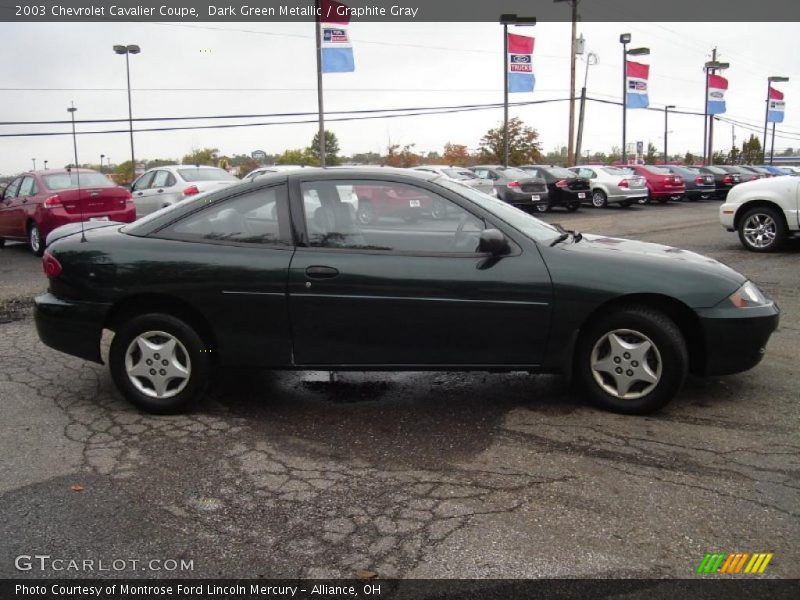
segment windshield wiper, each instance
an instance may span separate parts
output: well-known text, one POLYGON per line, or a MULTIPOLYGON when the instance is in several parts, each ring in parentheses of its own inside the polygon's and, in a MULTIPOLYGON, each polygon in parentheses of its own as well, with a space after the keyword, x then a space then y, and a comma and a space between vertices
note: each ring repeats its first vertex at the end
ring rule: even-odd
POLYGON ((562 233, 552 241, 548 246, 552 247, 566 240, 570 237, 571 234, 569 232, 565 231, 566 232, 562 233))
POLYGON ((579 242, 583 238, 582 233, 564 229, 559 225, 556 224, 556 226, 562 233, 550 243, 550 248, 566 240, 571 237, 573 238, 573 243, 579 242))

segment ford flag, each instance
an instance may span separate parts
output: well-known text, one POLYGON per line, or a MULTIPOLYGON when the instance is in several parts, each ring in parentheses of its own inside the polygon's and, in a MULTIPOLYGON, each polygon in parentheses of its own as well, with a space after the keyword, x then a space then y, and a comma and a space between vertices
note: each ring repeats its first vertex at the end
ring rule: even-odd
POLYGON ((710 115, 726 113, 726 105, 724 97, 726 91, 728 87, 728 80, 718 75, 708 74, 708 81, 707 113, 710 115))
POLYGON ((355 70, 354 63, 353 50, 349 38, 347 27, 349 23, 349 16, 346 6, 333 0, 322 0, 320 17, 321 25, 320 31, 321 39, 320 43, 322 68, 322 73, 343 72, 351 72, 355 70))
POLYGON ((648 89, 649 65, 639 63, 631 61, 626 61, 626 104, 628 108, 647 108, 649 104, 648 89))
POLYGON ((769 92, 768 110, 767 117, 768 122, 779 123, 783 122, 785 106, 784 97, 783 93, 770 87, 769 92))
POLYGON ((534 38, 530 37, 513 34, 508 34, 507 77, 509 92, 533 92, 535 84, 535 77, 533 73, 532 62, 532 55, 534 44, 534 38))

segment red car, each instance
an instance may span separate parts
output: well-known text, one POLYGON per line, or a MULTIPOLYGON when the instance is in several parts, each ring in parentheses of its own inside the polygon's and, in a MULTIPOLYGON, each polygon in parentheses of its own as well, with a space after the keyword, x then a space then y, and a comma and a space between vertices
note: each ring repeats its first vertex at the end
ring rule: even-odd
POLYGON ((638 203, 642 204, 654 199, 660 203, 665 203, 669 200, 678 200, 683 197, 686 191, 685 184, 681 176, 673 174, 667 169, 662 167, 651 165, 627 165, 626 167, 645 178, 648 191, 648 199, 638 203))
POLYGON ((354 186, 353 191, 358 199, 358 207, 356 214, 359 223, 363 225, 372 225, 382 217, 399 217, 411 222, 418 220, 423 213, 435 219, 439 219, 444 217, 445 208, 429 196, 416 191, 412 188, 377 186, 354 186))
POLYGON ((52 170, 26 172, 13 180, 0 196, 0 248, 8 240, 27 241, 37 257, 43 254, 47 235, 54 229, 62 225, 83 221, 104 221, 133 222, 137 216, 131 193, 126 189, 118 186, 101 173, 88 169, 52 170))

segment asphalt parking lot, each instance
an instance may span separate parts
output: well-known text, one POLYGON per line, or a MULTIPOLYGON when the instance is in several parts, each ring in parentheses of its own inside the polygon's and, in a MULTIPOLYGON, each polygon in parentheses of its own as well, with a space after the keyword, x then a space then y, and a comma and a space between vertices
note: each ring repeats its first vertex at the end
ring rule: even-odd
POLYGON ((85 577, 85 572, 17 571, 14 557, 39 553, 67 559, 192 560, 192 571, 122 571, 116 576, 269 577, 348 577, 363 569, 384 577, 431 578, 476 577, 691 577, 706 552, 774 552, 764 577, 800 578, 800 423, 798 362, 800 354, 800 243, 772 256, 749 253, 717 223, 718 202, 548 213, 544 219, 581 231, 616 235, 679 246, 712 256, 747 274, 780 303, 783 317, 763 362, 750 372, 724 378, 690 379, 680 396, 659 415, 631 418, 590 409, 559 377, 479 373, 341 374, 332 382, 327 373, 219 373, 200 409, 186 416, 154 417, 136 412, 114 390, 106 368, 53 352, 38 341, 30 314, 30 298, 46 286, 39 262, 21 245, 7 244, 0 258, 0 577, 85 577))

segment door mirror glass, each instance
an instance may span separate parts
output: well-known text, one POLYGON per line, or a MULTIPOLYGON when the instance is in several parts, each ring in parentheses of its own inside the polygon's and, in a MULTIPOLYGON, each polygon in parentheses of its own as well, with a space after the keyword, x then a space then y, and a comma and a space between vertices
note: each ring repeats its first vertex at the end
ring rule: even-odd
POLYGON ((505 254, 510 251, 510 247, 508 241, 502 232, 497 229, 486 229, 480 232, 478 252, 489 253, 496 256, 505 254))

